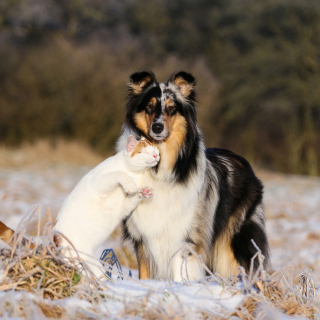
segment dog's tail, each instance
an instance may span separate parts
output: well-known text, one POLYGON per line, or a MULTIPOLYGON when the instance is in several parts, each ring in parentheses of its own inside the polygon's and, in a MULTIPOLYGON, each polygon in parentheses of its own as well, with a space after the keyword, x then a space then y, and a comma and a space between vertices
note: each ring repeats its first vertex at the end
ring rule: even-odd
MULTIPOLYGON (((2 222, 0 220, 0 239, 6 243, 11 246, 13 246, 15 237, 16 236, 16 232, 7 226, 2 222)), ((24 237, 22 239, 22 244, 25 246, 29 246, 32 250, 35 246, 35 244, 24 237)))

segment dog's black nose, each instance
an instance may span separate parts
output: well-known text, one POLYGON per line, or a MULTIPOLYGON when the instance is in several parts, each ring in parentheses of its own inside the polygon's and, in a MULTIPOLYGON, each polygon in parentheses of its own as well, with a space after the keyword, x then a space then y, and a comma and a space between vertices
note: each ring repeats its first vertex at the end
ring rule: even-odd
POLYGON ((157 134, 161 133, 163 131, 164 127, 164 125, 159 123, 156 123, 152 125, 152 131, 157 134))

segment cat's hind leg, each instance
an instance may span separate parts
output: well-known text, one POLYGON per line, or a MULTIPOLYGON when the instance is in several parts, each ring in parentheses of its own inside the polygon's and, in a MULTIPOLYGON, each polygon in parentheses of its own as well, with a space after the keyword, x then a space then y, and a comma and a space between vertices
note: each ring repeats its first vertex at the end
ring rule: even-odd
POLYGON ((83 266, 83 261, 90 270, 98 279, 105 280, 107 279, 105 275, 105 270, 103 266, 100 261, 94 257, 94 253, 90 249, 84 250, 87 248, 80 248, 83 250, 89 253, 87 253, 80 251, 76 250, 74 246, 63 236, 61 242, 59 246, 63 247, 63 253, 65 261, 70 262, 69 258, 73 260, 72 264, 74 264, 80 272, 84 275, 91 275, 86 273, 85 269, 88 269, 83 266))
POLYGON ((85 262, 90 269, 90 270, 96 277, 102 281, 106 281, 108 279, 106 275, 105 274, 106 271, 103 266, 99 260, 91 256, 81 253, 79 253, 80 258, 85 262))

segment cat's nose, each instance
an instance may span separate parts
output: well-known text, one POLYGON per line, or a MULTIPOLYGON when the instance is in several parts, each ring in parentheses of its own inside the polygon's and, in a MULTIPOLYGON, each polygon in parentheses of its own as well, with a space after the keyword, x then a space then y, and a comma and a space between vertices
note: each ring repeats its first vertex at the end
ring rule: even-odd
POLYGON ((164 125, 160 123, 156 123, 152 125, 152 131, 157 134, 158 134, 162 132, 164 128, 164 125))
POLYGON ((158 155, 157 154, 153 154, 153 156, 156 160, 158 157, 158 155))

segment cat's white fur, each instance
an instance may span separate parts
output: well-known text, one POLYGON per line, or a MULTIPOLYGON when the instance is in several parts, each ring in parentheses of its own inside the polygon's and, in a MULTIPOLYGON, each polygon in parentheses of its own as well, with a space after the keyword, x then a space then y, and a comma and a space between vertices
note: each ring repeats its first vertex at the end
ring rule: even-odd
MULTIPOLYGON (((93 265, 98 263, 94 256, 95 252, 111 234, 119 223, 123 219, 135 209, 141 200, 141 193, 139 196, 139 191, 142 181, 142 173, 154 166, 158 163, 160 158, 159 151, 156 147, 145 143, 139 153, 136 153, 131 157, 138 143, 134 137, 130 136, 127 141, 126 148, 101 163, 84 176, 66 199, 63 204, 58 215, 54 230, 64 235, 73 245, 79 253, 80 257, 92 264, 90 268, 98 277, 102 274, 100 268, 93 265)), ((62 241, 61 245, 65 247, 69 245, 68 241, 62 236, 62 241)), ((69 249, 69 256, 73 254, 69 249)), ((143 201, 151 201, 147 199, 143 201)))

